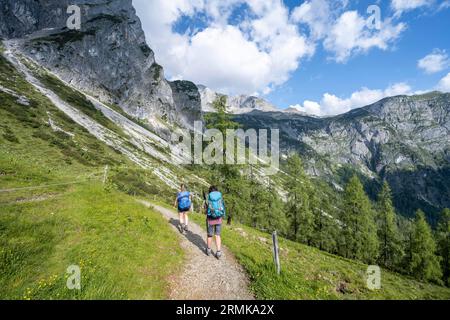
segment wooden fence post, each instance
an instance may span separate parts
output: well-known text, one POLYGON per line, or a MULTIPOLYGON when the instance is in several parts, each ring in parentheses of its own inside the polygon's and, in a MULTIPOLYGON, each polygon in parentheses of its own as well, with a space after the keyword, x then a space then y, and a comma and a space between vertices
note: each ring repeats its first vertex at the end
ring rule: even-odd
POLYGON ((278 275, 280 274, 281 270, 279 255, 279 250, 277 233, 275 230, 272 235, 273 242, 273 246, 274 262, 276 267, 276 271, 278 275))

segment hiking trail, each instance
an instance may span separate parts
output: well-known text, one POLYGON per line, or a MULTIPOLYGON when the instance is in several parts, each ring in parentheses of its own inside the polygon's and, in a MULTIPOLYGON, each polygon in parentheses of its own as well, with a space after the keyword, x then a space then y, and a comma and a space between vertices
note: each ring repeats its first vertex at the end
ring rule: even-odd
MULTIPOLYGON (((249 282, 246 274, 242 267, 236 260, 230 251, 226 247, 222 247, 223 255, 219 261, 212 255, 208 257, 205 253, 205 246, 206 232, 198 225, 190 221, 189 224, 189 231, 185 234, 181 234, 178 229, 178 214, 174 211, 140 199, 139 202, 154 209, 163 215, 170 223, 177 233, 181 240, 181 246, 186 253, 186 260, 181 272, 173 276, 169 280, 170 284, 169 299, 174 300, 251 300, 255 299, 249 289, 249 282)), ((216 251, 214 243, 212 247, 214 253, 216 251)))

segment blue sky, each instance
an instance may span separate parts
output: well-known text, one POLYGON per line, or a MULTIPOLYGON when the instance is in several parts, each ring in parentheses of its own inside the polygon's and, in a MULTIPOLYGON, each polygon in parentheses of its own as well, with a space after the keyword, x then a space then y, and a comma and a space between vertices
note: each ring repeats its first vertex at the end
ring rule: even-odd
POLYGON ((214 90, 230 94, 250 94, 259 95, 280 108, 294 107, 312 114, 323 115, 338 114, 376 101, 386 96, 400 94, 413 94, 431 90, 450 91, 450 36, 450 0, 387 0, 383 1, 315 0, 302 1, 286 0, 133 0, 144 29, 149 44, 155 52, 157 61, 162 64, 169 79, 183 79, 206 85, 214 90), (380 13, 380 28, 372 28, 366 23, 375 11, 367 12, 370 5, 377 5, 380 13))

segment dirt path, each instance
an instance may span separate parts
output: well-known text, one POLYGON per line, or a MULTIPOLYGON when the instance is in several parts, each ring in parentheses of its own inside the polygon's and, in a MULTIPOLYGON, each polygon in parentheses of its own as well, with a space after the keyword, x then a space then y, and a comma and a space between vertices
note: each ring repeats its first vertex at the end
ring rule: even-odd
MULTIPOLYGON (((154 204, 144 201, 139 201, 143 204, 153 208, 164 216, 174 228, 181 239, 181 246, 186 251, 187 260, 180 275, 176 276, 170 280, 170 293, 169 298, 173 300, 248 300, 254 299, 248 288, 248 280, 244 270, 237 262, 231 253, 227 248, 222 248, 223 254, 221 261, 212 256, 207 257, 204 251, 206 232, 198 225, 190 222, 189 230, 186 235, 182 235, 177 229, 178 221, 178 217, 176 212, 154 204)), ((216 248, 213 244, 213 252, 216 248)))

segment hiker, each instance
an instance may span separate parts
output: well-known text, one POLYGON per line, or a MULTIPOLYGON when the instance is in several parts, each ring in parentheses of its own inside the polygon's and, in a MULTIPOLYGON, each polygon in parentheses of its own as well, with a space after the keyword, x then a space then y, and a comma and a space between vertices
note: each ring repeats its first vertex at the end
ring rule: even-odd
POLYGON ((177 194, 177 195, 174 206, 178 208, 179 216, 179 230, 183 233, 188 231, 188 214, 189 210, 193 211, 192 202, 192 194, 188 191, 186 189, 185 185, 181 183, 180 190, 177 194))
POLYGON ((217 251, 215 255, 217 259, 220 259, 222 255, 221 246, 221 236, 222 220, 225 216, 225 206, 222 195, 214 185, 209 188, 209 192, 207 200, 205 196, 205 207, 204 207, 207 217, 206 216, 207 236, 207 244, 206 253, 209 257, 212 253, 211 247, 213 238, 215 235, 215 239, 217 251))

